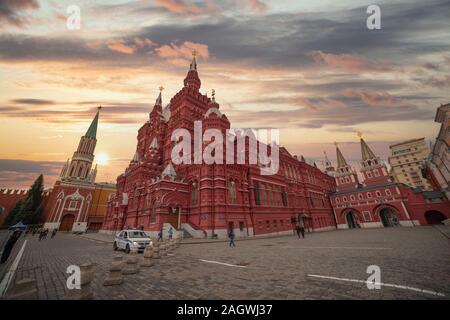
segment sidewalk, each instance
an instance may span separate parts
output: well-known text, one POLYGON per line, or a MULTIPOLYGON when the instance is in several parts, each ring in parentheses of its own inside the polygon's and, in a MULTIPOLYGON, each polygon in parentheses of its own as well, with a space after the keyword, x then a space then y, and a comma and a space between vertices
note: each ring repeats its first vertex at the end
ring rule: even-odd
MULTIPOLYGON (((75 235, 87 239, 100 242, 112 244, 115 236, 110 234, 96 233, 88 233, 80 235, 75 235)), ((182 239, 181 244, 197 244, 218 243, 229 242, 229 239, 217 239, 205 238, 201 239, 191 238, 182 239)), ((293 234, 277 234, 261 236, 253 237, 239 238, 235 239, 235 242, 244 241, 263 239, 275 238, 292 237, 295 235, 293 234)), ((306 236, 310 236, 316 233, 306 233, 306 236)))
POLYGON ((449 239, 450 239, 450 226, 446 225, 434 225, 435 228, 446 237, 449 239))

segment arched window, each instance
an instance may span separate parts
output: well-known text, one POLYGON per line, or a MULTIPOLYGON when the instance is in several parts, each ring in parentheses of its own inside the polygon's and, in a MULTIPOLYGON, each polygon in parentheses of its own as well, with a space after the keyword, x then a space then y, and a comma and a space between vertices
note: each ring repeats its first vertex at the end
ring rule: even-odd
POLYGON ((83 171, 83 166, 81 165, 80 165, 77 177, 81 177, 82 169, 83 171))
POLYGON ((363 200, 363 196, 360 192, 358 195, 358 199, 361 200, 363 200))
POLYGON ((261 189, 262 189, 260 197, 261 204, 263 205, 267 205, 267 201, 266 203, 267 197, 267 190, 265 189, 265 185, 263 184, 261 184, 261 189))
POLYGON ((198 203, 198 186, 197 182, 193 182, 191 186, 191 204, 193 205, 197 205, 198 203))
POLYGON ((282 194, 282 198, 283 206, 286 207, 288 206, 288 202, 286 190, 284 189, 283 188, 282 194))
POLYGON ((259 182, 255 182, 254 193, 255 199, 255 203, 256 205, 260 205, 261 204, 260 195, 260 187, 259 182))
POLYGON ((382 196, 380 191, 376 191, 376 195, 377 197, 381 197, 382 196))
POLYGON ((235 181, 231 180, 230 180, 228 184, 228 189, 229 203, 234 204, 235 204, 237 200, 236 185, 235 181))
POLYGON ((372 198, 372 195, 369 191, 367 194, 367 198, 372 198))
POLYGON ((390 190, 388 188, 387 190, 386 188, 385 193, 387 196, 391 196, 392 195, 390 190))

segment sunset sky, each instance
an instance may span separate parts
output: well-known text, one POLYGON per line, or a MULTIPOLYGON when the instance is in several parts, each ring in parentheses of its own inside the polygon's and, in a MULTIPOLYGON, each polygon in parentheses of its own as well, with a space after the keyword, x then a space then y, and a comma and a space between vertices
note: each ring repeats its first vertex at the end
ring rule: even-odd
POLYGON ((164 105, 181 88, 194 48, 198 53, 198 69, 202 84, 201 93, 216 91, 216 99, 234 127, 272 127, 281 129, 280 141, 289 151, 321 164, 324 149, 335 163, 334 141, 338 141, 345 156, 355 164, 361 156, 356 131, 362 131, 365 139, 377 154, 386 160, 391 143, 422 137, 433 141, 440 127, 433 120, 437 106, 450 102, 450 6, 447 0, 376 1, 381 9, 381 30, 366 29, 367 8, 373 1, 234 0, 206 1, 171 0, 67 0, 0 0, 0 186, 28 187, 40 172, 44 173, 47 188, 53 184, 65 160, 71 156, 94 116, 98 105, 102 105, 95 154, 101 158, 97 181, 115 181, 135 153, 137 129, 147 120, 161 85, 165 87, 163 94, 164 105), (69 30, 66 25, 70 4, 81 8, 81 30, 69 30))

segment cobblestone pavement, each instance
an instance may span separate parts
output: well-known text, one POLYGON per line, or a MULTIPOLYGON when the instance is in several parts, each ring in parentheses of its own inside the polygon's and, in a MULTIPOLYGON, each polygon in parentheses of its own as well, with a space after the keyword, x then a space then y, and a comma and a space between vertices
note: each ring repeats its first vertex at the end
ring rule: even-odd
POLYGON ((95 275, 92 285, 95 299, 450 299, 450 240, 445 237, 434 227, 417 227, 413 228, 389 228, 336 231, 308 234, 304 240, 291 236, 237 242, 237 248, 230 248, 227 243, 183 244, 170 256, 157 260, 154 266, 140 270, 138 274, 126 276, 123 285, 108 287, 102 286, 113 256, 119 254, 126 256, 124 252, 114 253, 110 244, 73 235, 60 233, 53 239, 38 241, 36 237, 28 236, 26 249, 16 274, 16 280, 31 277, 37 279, 39 299, 66 299, 66 269, 68 265, 90 261, 95 263, 95 275), (368 276, 366 272, 368 265, 378 265, 381 269, 381 283, 406 286, 443 293, 445 297, 405 289, 382 286, 381 290, 368 290, 365 283, 348 282, 310 277, 310 274, 367 281, 368 276), (200 259, 230 264, 231 266, 202 261, 200 259))

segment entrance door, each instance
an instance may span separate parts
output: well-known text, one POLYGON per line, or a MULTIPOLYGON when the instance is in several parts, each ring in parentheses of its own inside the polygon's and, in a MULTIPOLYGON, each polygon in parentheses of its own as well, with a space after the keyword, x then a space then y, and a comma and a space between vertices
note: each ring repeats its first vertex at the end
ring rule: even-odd
POLYGON ((351 211, 347 213, 346 216, 347 223, 349 228, 352 229, 357 227, 357 225, 354 214, 351 211))
POLYGON ((380 218, 382 223, 384 227, 391 227, 398 226, 399 224, 398 218, 392 210, 388 208, 385 208, 380 211, 380 218))
POLYGON ((62 219, 59 227, 59 231, 71 231, 75 220, 75 216, 72 214, 66 214, 62 219))
POLYGON ((178 220, 179 222, 179 213, 180 209, 178 207, 176 208, 169 207, 169 217, 167 222, 171 224, 175 229, 179 229, 178 220))

